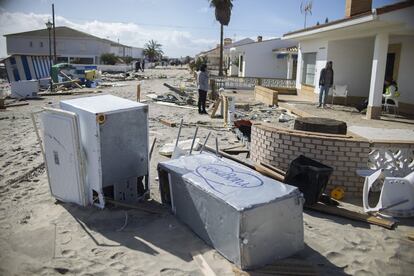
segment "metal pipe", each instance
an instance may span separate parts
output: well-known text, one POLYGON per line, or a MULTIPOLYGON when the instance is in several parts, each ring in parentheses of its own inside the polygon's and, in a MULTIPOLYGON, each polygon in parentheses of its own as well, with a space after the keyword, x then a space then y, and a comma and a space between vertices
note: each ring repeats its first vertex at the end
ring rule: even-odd
POLYGON ((178 145, 179 140, 181 133, 181 131, 183 123, 183 117, 180 122, 180 126, 179 128, 177 137, 176 142, 174 149, 175 151, 175 149, 178 145))
POLYGON ((154 138, 150 149, 149 156, 149 160, 151 160, 151 158, 153 151, 157 138, 155 136, 154 138))
POLYGON ((193 154, 192 153, 193 148, 195 141, 195 140, 197 136, 198 130, 198 125, 195 130, 194 136, 192 141, 191 148, 190 147, 189 155, 193 154))
POLYGON ((50 91, 53 91, 52 78, 51 74, 52 68, 52 57, 51 34, 51 30, 49 26, 48 28, 49 44, 49 68, 50 84, 50 91))
POLYGON ((210 131, 207 136, 202 147, 200 151, 200 153, 202 153, 204 149, 211 134, 211 131, 210 131))
POLYGON ((219 157, 219 151, 218 142, 218 138, 216 135, 215 140, 216 152, 216 156, 219 157))
POLYGON ((57 62, 56 45, 56 40, 55 23, 55 19, 54 4, 52 4, 52 15, 53 31, 53 36, 54 52, 54 64, 58 63, 57 62))

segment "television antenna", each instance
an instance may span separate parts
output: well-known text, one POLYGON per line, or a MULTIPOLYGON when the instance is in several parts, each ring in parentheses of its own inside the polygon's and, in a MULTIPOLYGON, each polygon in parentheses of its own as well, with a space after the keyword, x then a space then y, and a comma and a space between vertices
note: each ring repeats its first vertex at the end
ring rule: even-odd
POLYGON ((304 26, 305 29, 306 27, 307 16, 308 14, 312 15, 312 0, 310 1, 305 1, 307 2, 302 1, 300 7, 301 13, 305 15, 304 26))

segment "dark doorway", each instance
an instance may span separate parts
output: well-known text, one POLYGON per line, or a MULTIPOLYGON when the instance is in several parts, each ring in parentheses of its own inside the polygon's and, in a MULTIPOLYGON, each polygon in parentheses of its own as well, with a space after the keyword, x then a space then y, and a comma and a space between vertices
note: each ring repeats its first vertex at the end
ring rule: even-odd
POLYGON ((386 69, 385 76, 385 80, 390 81, 392 81, 393 80, 394 70, 395 59, 396 57, 395 53, 389 53, 387 54, 386 69))
POLYGON ((297 75, 297 59, 294 59, 293 62, 293 67, 292 71, 293 69, 292 75, 292 79, 296 79, 297 75))

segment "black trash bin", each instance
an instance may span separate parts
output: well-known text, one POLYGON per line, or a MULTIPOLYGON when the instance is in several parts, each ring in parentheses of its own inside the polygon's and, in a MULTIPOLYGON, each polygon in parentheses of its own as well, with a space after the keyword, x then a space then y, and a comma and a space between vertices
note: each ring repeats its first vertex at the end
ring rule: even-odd
POLYGON ((324 191, 331 175, 334 169, 319 162, 301 155, 299 157, 293 160, 290 164, 287 172, 285 176, 284 183, 294 186, 298 187, 300 191, 304 194, 305 201, 305 205, 309 206, 313 205, 318 202, 321 195, 324 191))

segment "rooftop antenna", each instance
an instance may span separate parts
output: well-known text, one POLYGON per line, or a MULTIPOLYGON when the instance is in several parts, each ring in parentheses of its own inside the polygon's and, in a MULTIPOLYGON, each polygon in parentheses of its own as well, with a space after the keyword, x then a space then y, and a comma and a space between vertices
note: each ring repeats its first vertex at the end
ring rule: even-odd
POLYGON ((307 16, 308 14, 312 15, 312 0, 303 2, 302 0, 300 8, 301 12, 301 13, 305 15, 304 26, 305 29, 306 27, 307 16))

